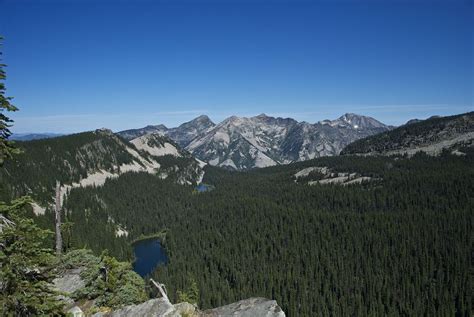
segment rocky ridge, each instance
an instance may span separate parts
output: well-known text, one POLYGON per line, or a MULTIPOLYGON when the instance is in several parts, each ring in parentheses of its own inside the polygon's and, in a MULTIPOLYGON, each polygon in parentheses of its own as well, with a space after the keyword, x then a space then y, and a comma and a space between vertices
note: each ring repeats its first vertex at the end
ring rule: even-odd
POLYGON ((161 317, 216 317, 223 316, 246 317, 284 317, 285 313, 278 305, 276 301, 263 298, 251 298, 220 307, 203 311, 198 309, 196 306, 186 302, 179 303, 174 305, 168 302, 163 298, 159 298, 149 300, 141 304, 127 306, 118 310, 102 313, 96 313, 92 317, 131 317, 138 316, 161 317))
POLYGON ((346 147, 340 154, 379 155, 413 155, 419 152, 423 152, 429 155, 439 155, 444 151, 448 151, 454 154, 460 155, 464 155, 464 149, 471 148, 474 146, 474 112, 452 116, 442 117, 434 116, 424 120, 411 120, 404 125, 392 130, 356 141, 346 147))
POLYGON ((232 116, 216 125, 206 116, 201 116, 176 128, 168 129, 161 125, 157 126, 149 126, 141 129, 121 131, 117 134, 128 139, 133 135, 150 133, 150 127, 156 127, 155 132, 169 137, 200 160, 207 162, 211 165, 240 170, 270 166, 312 159, 317 157, 337 155, 348 144, 354 141, 392 128, 372 118, 349 113, 335 120, 326 120, 315 123, 299 122, 290 118, 276 118, 263 114, 252 117, 242 117, 232 116))

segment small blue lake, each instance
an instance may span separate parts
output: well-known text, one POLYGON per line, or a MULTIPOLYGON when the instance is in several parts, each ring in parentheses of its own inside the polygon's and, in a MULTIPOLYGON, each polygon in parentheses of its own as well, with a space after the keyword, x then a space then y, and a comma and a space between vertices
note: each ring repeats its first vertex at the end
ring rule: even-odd
POLYGON ((137 242, 133 245, 135 257, 135 261, 133 264, 133 270, 141 276, 143 277, 148 274, 152 273, 158 265, 167 263, 167 257, 165 249, 161 245, 159 239, 150 239, 137 242))
POLYGON ((206 184, 200 183, 202 184, 199 184, 196 188, 197 191, 200 192, 206 192, 210 191, 214 189, 214 186, 206 184))

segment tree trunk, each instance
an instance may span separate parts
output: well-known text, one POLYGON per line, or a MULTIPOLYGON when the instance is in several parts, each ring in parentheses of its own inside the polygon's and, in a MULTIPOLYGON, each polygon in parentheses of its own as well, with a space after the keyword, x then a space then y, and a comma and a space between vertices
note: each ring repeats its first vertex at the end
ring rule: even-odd
POLYGON ((58 180, 56 183, 55 210, 55 222, 56 244, 56 253, 59 257, 60 256, 62 252, 62 246, 61 225, 61 198, 60 183, 58 180))
POLYGON ((158 290, 164 299, 169 303, 170 303, 169 299, 164 288, 164 284, 161 284, 156 282, 152 279, 150 277, 150 280, 158 290))

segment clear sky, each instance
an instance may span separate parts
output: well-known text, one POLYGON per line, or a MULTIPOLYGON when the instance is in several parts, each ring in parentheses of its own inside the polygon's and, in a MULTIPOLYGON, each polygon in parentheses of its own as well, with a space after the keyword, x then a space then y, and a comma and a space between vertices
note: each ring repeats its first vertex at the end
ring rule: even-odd
POLYGON ((409 119, 474 111, 473 76, 474 8, 472 0, 350 1, 297 1, 268 0, 178 1, 46 0, 0 0, 0 34, 4 36, 3 62, 7 64, 7 91, 21 110, 16 114, 14 132, 72 132, 104 127, 118 130, 162 123, 171 127, 205 113, 217 122, 232 114, 248 116, 263 113, 314 122, 324 119, 333 119, 347 112, 369 115, 389 124, 401 124, 409 119))

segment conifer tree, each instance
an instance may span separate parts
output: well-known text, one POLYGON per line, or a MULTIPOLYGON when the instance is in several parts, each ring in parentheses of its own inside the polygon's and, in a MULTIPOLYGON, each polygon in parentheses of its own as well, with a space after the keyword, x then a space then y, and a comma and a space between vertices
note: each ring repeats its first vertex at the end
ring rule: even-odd
MULTIPOLYGON (((13 121, 3 112, 17 111, 18 109, 11 103, 12 97, 6 97, 6 87, 4 82, 6 78, 6 73, 4 70, 5 64, 2 63, 0 57, 0 165, 2 165, 5 159, 11 157, 11 155, 17 151, 13 146, 12 142, 7 139, 11 136, 11 132, 9 129, 13 121)), ((0 45, 1 47, 3 38, 4 37, 0 36, 0 45)), ((0 50, 0 56, 2 54, 0 50)))
MULTIPOLYGON (((51 289, 51 283, 54 276, 52 272, 54 260, 52 249, 45 246, 51 232, 40 228, 24 215, 24 211, 31 202, 30 197, 22 197, 8 204, 0 202, 0 263, 0 315, 5 316, 25 316, 38 315, 45 316, 62 315, 62 303, 55 298, 56 292, 51 289)), ((5 89, 4 83, 0 81, 0 166, 6 158, 8 158, 17 151, 7 139, 11 134, 9 130, 12 121, 2 111, 14 111, 18 109, 10 104, 11 97, 4 97, 5 89)), ((4 81, 6 77, 3 69, 4 65, 0 63, 0 80, 4 81)))
POLYGON ((51 282, 54 277, 52 273, 54 258, 51 248, 45 248, 45 243, 53 232, 41 229, 33 223, 33 220, 27 218, 21 213, 30 202, 26 197, 14 201, 11 205, 0 204, 0 213, 12 221, 13 225, 5 226, 0 234, 0 240, 3 244, 0 248, 0 311, 6 315, 26 316, 33 315, 56 315, 61 313, 62 304, 54 298, 55 293, 51 288, 51 282))

